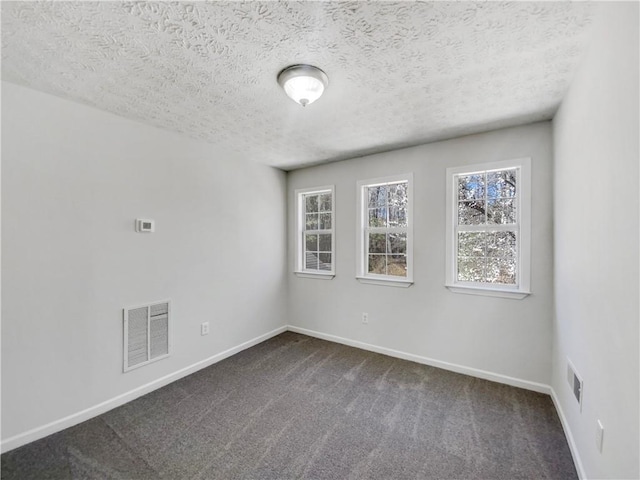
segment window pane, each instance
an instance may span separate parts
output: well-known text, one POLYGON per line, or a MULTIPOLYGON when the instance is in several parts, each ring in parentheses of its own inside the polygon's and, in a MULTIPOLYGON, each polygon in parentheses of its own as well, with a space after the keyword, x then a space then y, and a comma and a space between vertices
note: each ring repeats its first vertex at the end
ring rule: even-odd
POLYGON ((369 253, 386 253, 386 234, 369 234, 369 253))
POLYGON ((332 244, 331 238, 331 234, 320 234, 319 237, 319 246, 318 250, 322 252, 331 252, 331 242, 332 244))
POLYGON ((502 171, 492 172, 487 173, 487 194, 488 198, 515 197, 516 191, 516 170, 514 169, 502 171))
POLYGON ((318 196, 316 195, 308 195, 306 196, 305 197, 305 209, 306 213, 318 212, 318 196))
POLYGON ((325 194, 321 194, 319 200, 319 210, 323 212, 331 212, 332 208, 331 207, 331 196, 330 192, 325 194))
POLYGON ((369 227, 386 227, 387 225, 386 219, 387 209, 385 208, 377 208, 373 209, 369 209, 369 227))
POLYGON ((515 284, 516 270, 516 263, 514 258, 490 258, 487 262, 487 281, 491 283, 510 284, 515 284))
POLYGON ((406 256, 404 255, 387 255, 388 261, 387 274, 389 275, 406 277, 407 273, 406 256))
POLYGON ((308 230, 317 230, 318 228, 318 214, 314 213, 310 214, 306 215, 305 229, 308 230))
POLYGON ((485 259, 482 257, 458 257, 458 280, 466 282, 484 282, 484 269, 485 259))
POLYGON ((332 228, 331 223, 331 213, 321 213, 319 216, 320 219, 319 224, 319 229, 323 230, 327 230, 332 228))
POLYGON ((476 175, 458 176, 458 199, 461 200, 484 199, 484 174, 474 174, 476 175))
POLYGON ((515 199, 503 199, 499 200, 489 200, 487 213, 488 223, 493 224, 512 224, 516 223, 515 199))
POLYGON ((320 193, 302 193, 297 197, 299 210, 297 214, 302 215, 302 245, 296 256, 297 266, 303 271, 307 270, 312 272, 320 270, 331 271, 333 257, 332 246, 333 234, 329 231, 333 229, 332 208, 333 194, 331 190, 320 193), (320 233, 323 229, 328 232, 320 233))
POLYGON ((310 235, 306 235, 305 244, 305 250, 308 251, 317 252, 318 250, 318 235, 314 234, 310 235))
POLYGON ((319 270, 328 271, 332 270, 331 269, 331 253, 321 253, 318 255, 319 261, 319 270))
POLYGON ((382 207, 386 205, 387 186, 382 186, 372 187, 368 187, 368 204, 370 208, 380 206, 382 207))
POLYGON ((407 203, 407 183, 401 183, 399 184, 390 185, 387 187, 388 193, 388 202, 390 206, 406 207, 407 203))
POLYGON ((458 232, 458 255, 464 257, 479 256, 481 257, 485 255, 485 232, 458 232))
POLYGON ((389 234, 389 249, 390 253, 399 254, 406 254, 406 247, 407 239, 406 233, 396 233, 394 234, 389 234))
POLYGON ((363 209, 363 231, 366 243, 364 249, 362 261, 365 265, 364 272, 359 272, 365 275, 386 275, 398 277, 407 277, 408 230, 409 188, 410 180, 404 179, 396 183, 396 180, 389 179, 387 183, 380 185, 366 186, 366 197, 362 199, 367 202, 366 206, 362 205, 363 209))
POLYGON ((492 257, 515 257, 516 253, 516 233, 513 231, 506 231, 504 232, 495 232, 487 233, 487 256, 492 257))
POLYGON ((368 273, 381 274, 386 274, 386 255, 368 255, 368 273))
POLYGON ((317 270, 318 268, 318 257, 316 253, 306 252, 305 257, 305 269, 312 270, 317 270))
POLYGON ((458 225, 476 225, 485 223, 485 205, 484 201, 472 201, 470 202, 459 202, 458 207, 458 225))
POLYGON ((389 225, 392 226, 407 227, 406 208, 402 207, 389 207, 389 225))
MULTIPOLYGON (((520 235, 522 218, 520 212, 522 198, 520 190, 521 174, 528 171, 529 161, 523 162, 514 161, 497 170, 474 171, 470 169, 467 173, 448 175, 448 180, 456 190, 449 200, 455 203, 456 217, 447 219, 447 228, 453 230, 455 244, 453 245, 454 253, 447 261, 448 271, 447 282, 477 283, 479 287, 490 289, 503 285, 516 286, 520 279, 520 254, 528 252, 528 243, 522 248, 520 235)), ((476 165, 475 168, 481 169, 487 166, 476 165)))

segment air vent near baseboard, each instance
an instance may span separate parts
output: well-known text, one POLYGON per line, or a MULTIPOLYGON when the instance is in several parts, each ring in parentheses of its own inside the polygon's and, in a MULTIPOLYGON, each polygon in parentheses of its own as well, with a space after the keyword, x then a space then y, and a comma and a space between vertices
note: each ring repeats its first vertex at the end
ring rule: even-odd
POLYGON ((170 352, 170 301, 165 301, 134 307, 124 309, 124 372, 128 371, 168 356, 170 352))
POLYGON ((567 381, 581 409, 582 403, 583 385, 583 381, 581 377, 577 374, 575 368, 571 362, 571 361, 567 359, 567 381))

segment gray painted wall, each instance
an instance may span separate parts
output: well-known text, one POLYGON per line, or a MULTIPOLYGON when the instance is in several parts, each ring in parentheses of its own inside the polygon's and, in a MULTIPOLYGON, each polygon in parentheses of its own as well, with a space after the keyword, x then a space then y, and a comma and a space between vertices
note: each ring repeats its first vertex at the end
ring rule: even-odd
POLYGON ((289 248, 289 318, 292 325, 361 342, 532 382, 548 384, 550 380, 552 293, 552 231, 551 126, 548 121, 335 163, 293 171, 287 176, 289 237, 289 245, 294 246, 294 189, 334 184, 336 189, 336 277, 331 281, 295 277, 293 273, 294 247, 289 248), (521 157, 532 157, 532 295, 522 300, 484 297, 451 293, 445 286, 445 168, 521 157), (407 172, 414 173, 414 282, 408 289, 364 284, 356 281, 356 181, 407 172), (361 312, 369 313, 369 325, 361 324, 361 312))
POLYGON ((285 239, 285 173, 230 156, 212 146, 32 90, 2 82, 2 434, 5 439, 86 409, 286 324, 285 239), (168 359, 122 374, 122 307, 168 298, 173 300, 173 355, 168 359), (156 219, 156 234, 136 234, 133 227, 136 216, 156 219), (200 336, 200 322, 210 321, 211 335, 200 336))
POLYGON ((639 194, 639 53, 638 49, 639 5, 635 3, 608 3, 601 5, 598 20, 594 27, 592 45, 553 123, 555 159, 555 312, 552 386, 569 425, 587 478, 640 478, 639 455, 640 400, 639 395, 639 194), (571 360, 584 382, 582 412, 572 395, 566 380, 567 358, 571 360), (597 451, 595 437, 598 418, 604 426, 603 453, 597 451))
POLYGON ((553 123, 554 166, 550 124, 544 122, 296 171, 285 174, 246 161, 203 143, 4 82, 2 109, 2 423, 4 439, 47 424, 137 388, 288 323, 311 330, 532 382, 551 384, 584 472, 590 478, 638 478, 639 432, 638 129, 638 4, 603 4, 591 48, 553 123), (450 293, 444 286, 445 168, 524 156, 533 157, 532 295, 522 301, 450 293), (415 190, 415 284, 408 289, 359 284, 355 279, 355 185, 357 180, 413 171, 415 190), (293 274, 293 189, 336 184, 337 276, 330 281, 297 278, 293 274), (171 358, 122 375, 122 307, 169 297, 174 301, 174 352, 171 358), (582 412, 575 404, 564 379, 569 356, 586 382, 582 412), (133 219, 140 215, 157 219, 157 233, 150 236, 133 233, 133 219), (599 418, 606 428, 602 455, 595 448, 595 423, 599 418), (198 325, 210 320, 212 334, 201 338, 198 325), (369 325, 361 325, 361 312, 369 312, 369 325), (555 268, 553 262, 553 213, 555 217, 555 268))

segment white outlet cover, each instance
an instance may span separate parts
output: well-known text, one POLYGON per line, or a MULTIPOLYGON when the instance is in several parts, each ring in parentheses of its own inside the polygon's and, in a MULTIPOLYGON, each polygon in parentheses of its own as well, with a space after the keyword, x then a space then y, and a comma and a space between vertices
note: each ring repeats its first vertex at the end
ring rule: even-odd
POLYGON ((596 445, 599 452, 602 453, 603 445, 603 441, 604 429, 602 424, 600 420, 597 420, 596 442, 596 445))

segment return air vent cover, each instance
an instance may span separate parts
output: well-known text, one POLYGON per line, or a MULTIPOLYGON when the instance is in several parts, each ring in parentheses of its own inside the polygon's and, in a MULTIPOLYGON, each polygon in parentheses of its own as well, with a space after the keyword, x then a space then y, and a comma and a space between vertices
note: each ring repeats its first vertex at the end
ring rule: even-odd
POLYGON ((165 301, 134 307, 124 309, 124 372, 128 371, 168 356, 170 352, 170 301, 165 301))
POLYGON ((583 381, 581 377, 577 374, 575 368, 569 359, 567 362, 567 380, 573 394, 577 401, 579 405, 581 411, 582 403, 583 385, 583 381))

